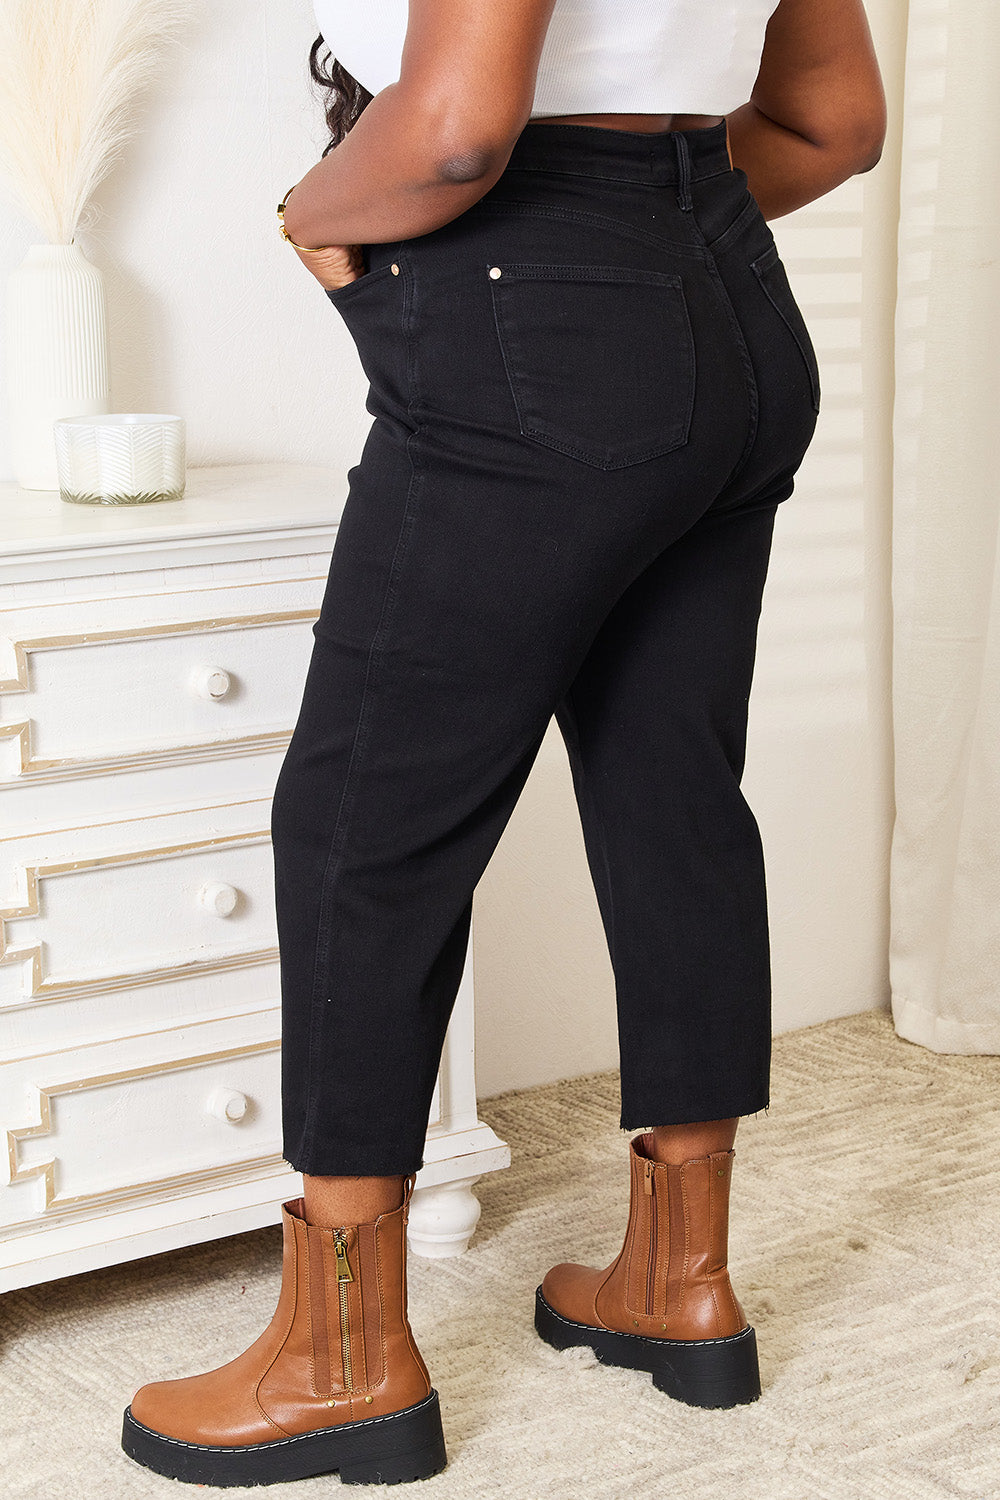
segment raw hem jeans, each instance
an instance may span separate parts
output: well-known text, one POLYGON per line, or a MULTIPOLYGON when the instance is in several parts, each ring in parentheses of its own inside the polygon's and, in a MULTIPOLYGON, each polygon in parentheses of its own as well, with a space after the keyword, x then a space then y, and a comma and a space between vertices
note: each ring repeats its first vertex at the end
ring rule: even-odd
POLYGON ((368 245, 365 274, 327 296, 353 336, 369 385, 373 423, 349 481, 296 726, 276 784, 272 820, 282 992, 284 1153, 294 1168, 316 1175, 390 1175, 419 1170, 441 1048, 466 957, 473 892, 510 816, 553 715, 565 739, 592 874, 615 972, 623 1129, 746 1115, 768 1105, 771 991, 764 867, 758 825, 740 789, 757 627, 777 504, 789 497, 820 408, 816 357, 765 219, 725 149, 725 127, 651 134, 529 121, 498 183, 476 204, 442 229, 397 243, 368 245))

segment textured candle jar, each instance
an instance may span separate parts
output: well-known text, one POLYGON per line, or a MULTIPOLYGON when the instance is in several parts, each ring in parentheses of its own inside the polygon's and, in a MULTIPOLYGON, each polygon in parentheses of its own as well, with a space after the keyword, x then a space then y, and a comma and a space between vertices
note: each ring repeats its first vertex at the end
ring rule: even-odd
POLYGON ((57 418, 53 424, 60 493, 64 501, 83 504, 128 505, 183 498, 185 483, 185 420, 174 415, 130 413, 101 416, 77 416, 57 418))

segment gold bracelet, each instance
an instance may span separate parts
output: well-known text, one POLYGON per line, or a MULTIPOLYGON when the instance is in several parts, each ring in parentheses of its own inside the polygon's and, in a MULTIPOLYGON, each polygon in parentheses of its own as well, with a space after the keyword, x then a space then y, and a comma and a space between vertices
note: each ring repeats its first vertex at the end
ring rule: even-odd
POLYGON ((296 249, 308 253, 316 253, 333 248, 328 246, 314 247, 307 247, 296 244, 288 234, 284 224, 284 212, 287 201, 296 183, 285 194, 277 209, 277 215, 279 222, 279 229, 283 238, 296 249))

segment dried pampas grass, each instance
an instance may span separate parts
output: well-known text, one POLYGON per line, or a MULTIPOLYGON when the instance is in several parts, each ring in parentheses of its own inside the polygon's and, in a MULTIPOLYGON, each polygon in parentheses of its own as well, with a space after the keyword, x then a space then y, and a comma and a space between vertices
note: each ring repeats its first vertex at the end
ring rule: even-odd
POLYGON ((134 103, 160 62, 162 45, 190 15, 190 0, 0 0, 0 177, 18 205, 52 243, 70 243, 87 200, 121 154, 122 148, 138 127, 133 115, 134 103))

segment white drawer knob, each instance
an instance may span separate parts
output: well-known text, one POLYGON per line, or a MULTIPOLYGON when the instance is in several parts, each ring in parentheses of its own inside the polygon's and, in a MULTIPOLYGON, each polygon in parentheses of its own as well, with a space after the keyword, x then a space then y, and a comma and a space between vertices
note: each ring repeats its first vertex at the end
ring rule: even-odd
POLYGON ((199 892, 199 900, 201 905, 211 912, 221 917, 225 917, 231 914, 236 907, 239 893, 233 886, 223 883, 206 883, 199 892))
POLYGON ((246 1114, 249 1102, 246 1096, 241 1092, 224 1088, 216 1088, 209 1097, 207 1109, 211 1115, 227 1123, 237 1123, 243 1119, 246 1114))
POLYGON ((226 696, 231 686, 231 677, 223 668, 215 666, 204 666, 196 669, 191 673, 190 684, 192 689, 199 697, 216 702, 226 696))

